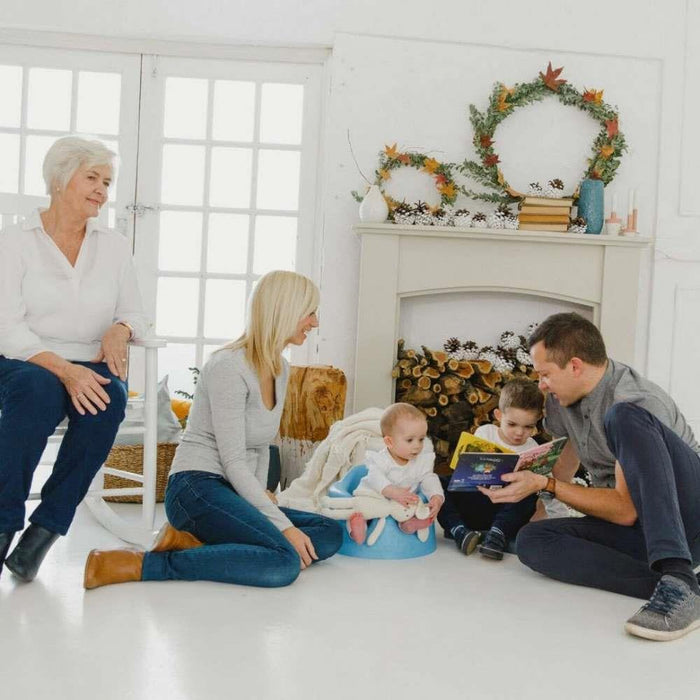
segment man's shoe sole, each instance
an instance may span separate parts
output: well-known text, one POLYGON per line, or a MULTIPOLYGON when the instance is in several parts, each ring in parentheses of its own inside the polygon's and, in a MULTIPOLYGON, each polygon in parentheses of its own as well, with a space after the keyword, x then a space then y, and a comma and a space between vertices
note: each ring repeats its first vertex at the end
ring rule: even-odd
POLYGON ((672 641, 682 637, 694 630, 700 627, 700 619, 695 621, 687 627, 680 630, 672 631, 664 631, 651 629, 627 622, 624 627, 625 631, 631 635, 655 641, 672 641))

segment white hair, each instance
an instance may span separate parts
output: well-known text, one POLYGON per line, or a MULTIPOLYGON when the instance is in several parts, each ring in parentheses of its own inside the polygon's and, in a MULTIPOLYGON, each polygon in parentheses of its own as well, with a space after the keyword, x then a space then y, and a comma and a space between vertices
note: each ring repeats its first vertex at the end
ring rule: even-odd
POLYGON ((114 169, 117 154, 99 140, 76 136, 66 136, 56 140, 49 149, 44 159, 42 171, 46 187, 47 194, 51 194, 53 189, 57 187, 65 187, 80 167, 108 166, 114 169))

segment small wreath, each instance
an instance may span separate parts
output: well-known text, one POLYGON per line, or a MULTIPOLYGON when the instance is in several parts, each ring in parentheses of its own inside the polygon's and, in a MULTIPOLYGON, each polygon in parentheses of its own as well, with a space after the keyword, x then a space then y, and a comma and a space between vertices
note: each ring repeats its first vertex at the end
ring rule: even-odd
POLYGON ((553 69, 550 61, 546 71, 529 83, 515 84, 511 89, 500 83, 496 83, 490 97, 488 109, 483 113, 479 112, 474 105, 470 105, 470 119, 473 129, 473 142, 481 162, 466 160, 456 169, 483 185, 497 191, 492 193, 482 193, 462 188, 465 195, 476 200, 504 203, 517 202, 524 196, 510 187, 499 167, 500 159, 494 147, 494 134, 497 126, 517 108, 543 100, 546 96, 556 96, 563 105, 576 107, 584 111, 601 124, 601 129, 592 145, 592 156, 588 160, 588 167, 584 178, 601 179, 605 185, 612 181, 619 166, 622 154, 627 148, 623 134, 619 131, 617 110, 603 101, 603 90, 587 89, 582 93, 559 77, 564 67, 553 69))
MULTIPOLYGON (((374 184, 378 186, 384 197, 391 212, 401 203, 384 192, 384 183, 391 178, 391 171, 404 167, 412 167, 427 173, 433 177, 436 188, 440 196, 440 207, 454 204, 460 189, 453 179, 452 172, 455 167, 454 164, 443 163, 425 154, 413 152, 398 152, 396 143, 391 146, 387 146, 379 155, 379 163, 376 171, 374 184)), ((358 201, 362 201, 362 197, 354 191, 353 194, 358 201)))

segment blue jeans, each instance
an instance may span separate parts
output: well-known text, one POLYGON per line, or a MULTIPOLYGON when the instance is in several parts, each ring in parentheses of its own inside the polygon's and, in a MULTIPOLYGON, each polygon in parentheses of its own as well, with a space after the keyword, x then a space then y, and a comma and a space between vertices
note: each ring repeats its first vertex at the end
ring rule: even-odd
POLYGON ((127 398, 127 384, 110 373, 105 363, 76 362, 111 380, 104 388, 110 399, 107 409, 94 416, 88 412, 82 417, 76 410, 63 385, 56 376, 44 368, 26 361, 14 360, 0 356, 0 532, 14 532, 24 529, 25 502, 29 494, 32 478, 48 440, 59 423, 68 417, 69 423, 50 476, 41 491, 41 502, 30 517, 32 522, 58 534, 65 535, 73 519, 76 509, 111 449, 119 426, 123 419, 127 398))
POLYGON ((621 466, 639 519, 633 526, 623 526, 593 517, 544 520, 529 524, 521 530, 517 542, 517 553, 522 562, 534 570, 561 581, 598 588, 640 598, 649 598, 661 575, 653 569, 656 561, 668 558, 680 558, 695 564, 700 561, 700 459, 675 433, 647 411, 634 404, 620 403, 614 405, 605 415, 605 430, 608 446, 621 466))
MULTIPOLYGON (((200 547, 181 551, 147 552, 144 556, 141 580, 205 580, 265 587, 277 587, 291 584, 300 573, 300 557, 278 528, 256 508, 239 496, 227 480, 220 476, 202 471, 193 470, 177 473, 170 477, 166 490, 165 507, 169 522, 177 529, 189 532, 206 544, 200 547)), ((335 554, 342 544, 342 527, 337 521, 316 514, 283 508, 282 512, 311 539, 320 562, 335 554)))

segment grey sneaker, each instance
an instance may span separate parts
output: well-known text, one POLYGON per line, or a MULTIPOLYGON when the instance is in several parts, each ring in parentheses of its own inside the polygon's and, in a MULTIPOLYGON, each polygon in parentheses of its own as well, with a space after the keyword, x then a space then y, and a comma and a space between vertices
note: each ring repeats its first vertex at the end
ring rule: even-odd
POLYGON ((656 641, 670 641, 681 637, 700 626, 700 597, 683 581, 670 575, 664 575, 658 583, 649 601, 625 623, 625 630, 630 634, 656 641))

